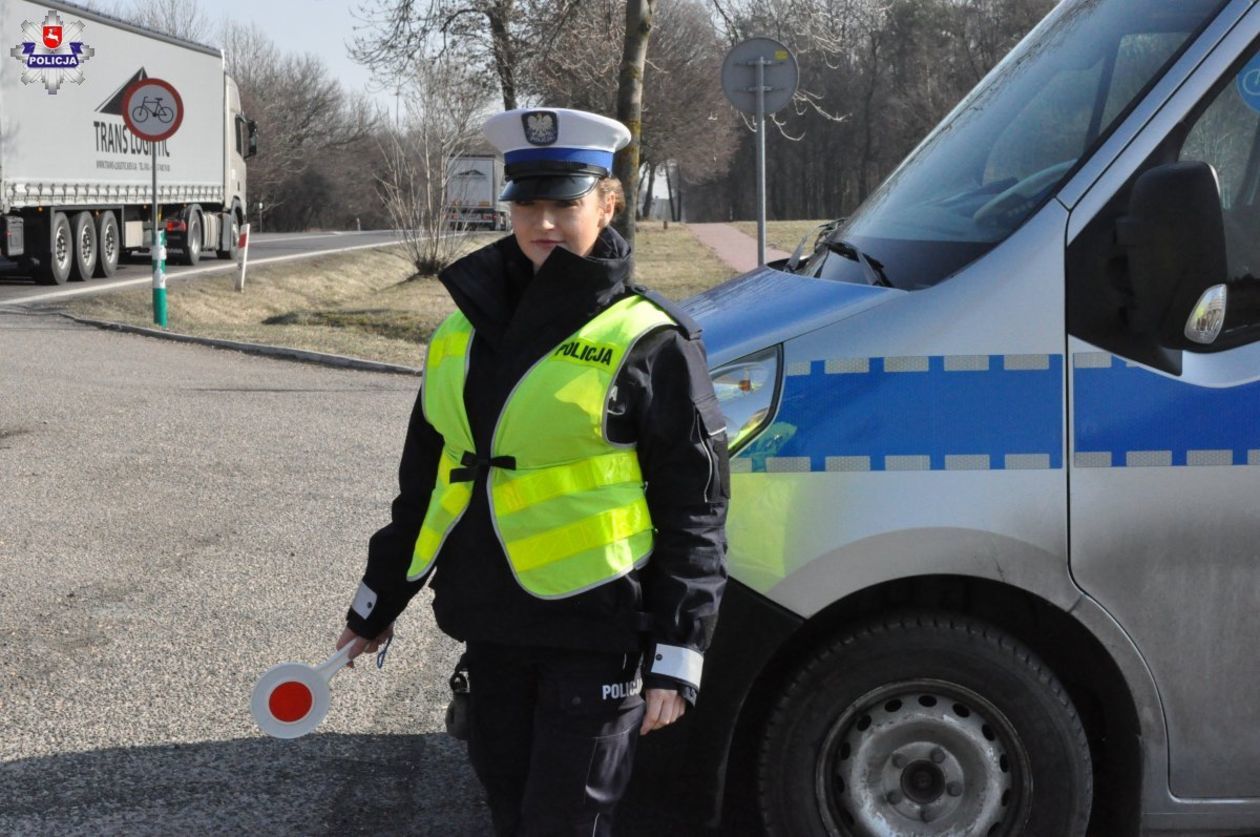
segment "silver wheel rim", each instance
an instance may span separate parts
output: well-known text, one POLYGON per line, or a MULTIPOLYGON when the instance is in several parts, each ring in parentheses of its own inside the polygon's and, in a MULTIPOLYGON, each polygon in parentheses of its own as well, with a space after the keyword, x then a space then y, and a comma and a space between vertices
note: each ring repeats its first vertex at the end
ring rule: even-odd
POLYGON ((63 269, 69 266, 71 245, 66 224, 60 224, 57 228, 55 240, 55 259, 58 267, 63 269))
POLYGON ((92 231, 90 227, 90 223, 83 223, 78 243, 79 252, 81 263, 90 264, 95 256, 93 249, 94 245, 92 231))
POLYGON ((1030 773, 1027 755, 1009 721, 994 705, 969 689, 943 681, 924 679, 892 684, 868 693, 846 708, 829 731, 819 755, 816 772, 817 797, 828 833, 861 837, 965 837, 1014 834, 1026 816, 1030 773))
POLYGON ((106 222, 103 226, 100 244, 102 258, 108 263, 113 263, 116 258, 117 250, 117 244, 114 225, 106 222))
POLYGON ((190 255, 195 256, 200 253, 200 233, 199 226, 195 227, 190 224, 187 231, 187 244, 190 255))

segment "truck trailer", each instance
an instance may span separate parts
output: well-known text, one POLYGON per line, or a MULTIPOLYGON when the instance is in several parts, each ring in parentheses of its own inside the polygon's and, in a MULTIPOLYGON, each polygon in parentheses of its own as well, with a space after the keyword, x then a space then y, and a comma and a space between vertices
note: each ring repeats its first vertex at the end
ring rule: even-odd
POLYGON ((503 187, 503 161, 494 154, 467 154, 452 158, 448 166, 445 206, 448 225, 462 229, 483 227, 492 230, 508 230, 508 212, 505 204, 498 199, 503 187))
POLYGON ((0 254, 32 273, 43 284, 112 276, 123 254, 151 246, 152 146, 129 132, 123 116, 123 95, 132 82, 155 77, 171 83, 182 99, 182 120, 175 135, 157 144, 157 184, 161 223, 184 264, 196 264, 205 250, 214 250, 220 258, 234 258, 246 208, 246 159, 256 152, 256 127, 242 112, 238 87, 227 74, 222 50, 142 28, 70 3, 7 0, 0 9, 0 31, 6 52, 0 64, 0 254))

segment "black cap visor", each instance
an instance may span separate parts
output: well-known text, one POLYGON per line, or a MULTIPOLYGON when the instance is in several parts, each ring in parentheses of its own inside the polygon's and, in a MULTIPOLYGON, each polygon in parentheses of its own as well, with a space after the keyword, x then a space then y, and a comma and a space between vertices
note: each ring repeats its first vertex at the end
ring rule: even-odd
POLYGON ((500 196, 500 200, 513 202, 518 201, 545 200, 573 200, 584 196, 594 188, 599 179, 598 175, 588 174, 564 174, 554 175, 522 177, 508 182, 500 196))

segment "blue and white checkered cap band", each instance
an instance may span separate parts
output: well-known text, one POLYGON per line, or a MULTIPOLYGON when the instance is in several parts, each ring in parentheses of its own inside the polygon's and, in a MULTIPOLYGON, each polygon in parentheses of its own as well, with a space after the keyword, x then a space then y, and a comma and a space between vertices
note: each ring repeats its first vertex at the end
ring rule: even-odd
POLYGON ((487 120, 483 129, 487 138, 504 156, 507 165, 554 162, 588 164, 611 170, 613 154, 629 143, 630 135, 628 129, 618 121, 598 114, 563 108, 542 108, 538 109, 518 109, 494 115, 487 120))
POLYGON ((598 166, 611 171, 614 157, 613 152, 582 148, 564 148, 551 147, 547 148, 532 148, 506 152, 503 157, 506 165, 543 161, 558 162, 580 163, 598 166))

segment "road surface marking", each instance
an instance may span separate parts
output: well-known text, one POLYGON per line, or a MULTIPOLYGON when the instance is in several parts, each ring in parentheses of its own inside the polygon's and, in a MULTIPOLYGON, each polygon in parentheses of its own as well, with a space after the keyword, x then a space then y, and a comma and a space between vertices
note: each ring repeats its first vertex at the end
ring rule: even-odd
MULTIPOLYGON (((0 301, 0 306, 9 305, 22 305, 35 302, 66 298, 79 295, 144 284, 152 285, 152 276, 125 280, 104 285, 92 285, 43 294, 7 301, 0 301)), ((258 265, 356 250, 392 246, 398 242, 382 242, 322 250, 310 253, 291 254, 252 260, 251 265, 258 265)), ((170 275, 170 279, 179 279, 204 273, 219 272, 237 269, 235 261, 224 264, 198 268, 170 275)))

